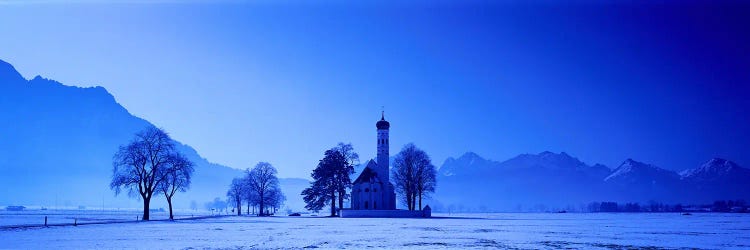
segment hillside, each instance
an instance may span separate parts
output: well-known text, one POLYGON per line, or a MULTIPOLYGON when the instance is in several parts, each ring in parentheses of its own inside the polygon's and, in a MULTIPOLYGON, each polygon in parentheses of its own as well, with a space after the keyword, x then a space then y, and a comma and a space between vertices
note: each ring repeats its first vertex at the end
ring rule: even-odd
MULTIPOLYGON (((108 186, 112 169, 112 157, 119 145, 127 143, 137 131, 153 124, 130 113, 116 101, 114 97, 102 87, 84 88, 69 86, 39 76, 27 81, 8 63, 0 61, 0 113, 2 117, 0 123, 0 189, 4 190, 0 195, 0 205, 22 204, 48 206, 81 206, 118 208, 123 207, 139 207, 137 198, 128 198, 126 193, 116 198, 108 186)), ((232 178, 244 175, 241 170, 209 162, 188 145, 177 141, 177 148, 196 164, 192 186, 189 191, 175 196, 176 208, 187 208, 194 201, 200 205, 217 197, 223 198, 232 178)), ((288 204, 294 204, 294 209, 301 208, 298 188, 301 179, 281 180, 281 184, 294 183, 290 186, 281 188, 297 194, 287 193, 288 204)), ((156 198, 152 207, 164 207, 163 199, 156 198)))

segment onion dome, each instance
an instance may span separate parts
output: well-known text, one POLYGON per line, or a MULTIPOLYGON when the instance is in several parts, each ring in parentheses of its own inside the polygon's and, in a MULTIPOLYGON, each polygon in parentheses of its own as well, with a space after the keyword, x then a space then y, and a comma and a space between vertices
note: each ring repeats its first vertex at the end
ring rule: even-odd
POLYGON ((384 111, 381 116, 381 120, 376 123, 377 130, 378 129, 385 129, 385 130, 389 129, 390 125, 390 123, 384 119, 384 111))

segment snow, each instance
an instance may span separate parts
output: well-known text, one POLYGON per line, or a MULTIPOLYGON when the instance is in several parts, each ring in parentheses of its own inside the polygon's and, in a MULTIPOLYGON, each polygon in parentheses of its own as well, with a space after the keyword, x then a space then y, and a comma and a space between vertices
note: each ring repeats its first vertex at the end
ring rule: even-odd
MULTIPOLYGON (((34 209, 36 210, 14 211, 8 211, 0 210, 0 227, 4 226, 19 225, 43 225, 46 216, 49 224, 71 224, 77 221, 77 223, 102 222, 111 222, 134 221, 139 219, 142 215, 142 210, 134 209, 109 210, 81 209, 56 209, 44 210, 34 209)), ((210 211, 175 210, 174 213, 175 218, 187 218, 213 215, 210 211)), ((169 219, 168 211, 154 211, 150 213, 151 218, 155 220, 169 219)))
POLYGON ((390 249, 413 248, 427 249, 444 248, 511 248, 534 249, 583 248, 592 249, 653 247, 672 248, 740 249, 750 247, 750 214, 726 214, 700 213, 689 216, 672 213, 648 214, 573 213, 549 214, 512 213, 508 214, 465 214, 426 219, 333 218, 317 217, 240 217, 234 216, 197 220, 150 222, 21 229, 0 229, 0 249, 114 249, 151 249, 198 249, 211 248, 240 249, 259 248, 263 249, 290 248, 386 248, 390 249))
POLYGON ((627 159, 627 160, 614 170, 613 173, 604 179, 606 181, 628 175, 634 172, 642 171, 657 172, 655 173, 662 172, 669 172, 659 168, 650 164, 641 163, 631 159, 627 159))
POLYGON ((682 178, 696 178, 709 179, 729 174, 738 167, 736 163, 726 160, 718 158, 714 158, 697 168, 693 169, 683 170, 680 174, 682 178))

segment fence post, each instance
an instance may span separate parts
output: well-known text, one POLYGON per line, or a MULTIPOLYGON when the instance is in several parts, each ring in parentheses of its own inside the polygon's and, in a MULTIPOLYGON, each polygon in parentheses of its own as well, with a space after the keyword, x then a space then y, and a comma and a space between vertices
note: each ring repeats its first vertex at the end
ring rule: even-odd
POLYGON ((48 220, 47 216, 45 216, 44 221, 44 226, 46 227, 48 223, 47 224, 48 220))

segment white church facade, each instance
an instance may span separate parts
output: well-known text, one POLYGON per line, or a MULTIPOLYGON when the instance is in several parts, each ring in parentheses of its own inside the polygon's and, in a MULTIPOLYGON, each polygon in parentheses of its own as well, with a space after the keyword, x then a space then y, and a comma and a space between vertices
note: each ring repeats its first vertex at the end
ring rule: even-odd
POLYGON ((389 158, 389 133, 390 123, 384 119, 384 112, 381 116, 381 120, 376 123, 377 131, 377 154, 376 161, 370 160, 357 178, 353 183, 351 195, 351 209, 356 210, 396 210, 396 197, 394 187, 390 181, 389 158))

